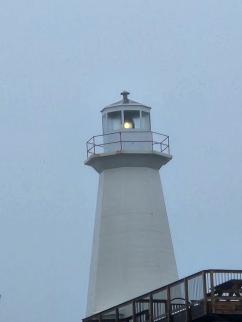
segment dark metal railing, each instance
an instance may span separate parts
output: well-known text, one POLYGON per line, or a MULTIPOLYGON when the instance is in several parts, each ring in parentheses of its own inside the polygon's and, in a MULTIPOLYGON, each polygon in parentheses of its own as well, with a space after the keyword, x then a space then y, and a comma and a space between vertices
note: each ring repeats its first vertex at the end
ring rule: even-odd
POLYGON ((142 149, 163 153, 170 154, 169 140, 169 136, 160 133, 148 131, 129 131, 125 130, 127 131, 114 132, 106 134, 93 136, 88 140, 86 144, 87 152, 87 158, 93 155, 104 153, 109 151, 115 152, 119 151, 120 152, 130 150, 131 146, 135 146, 135 150, 142 149))
POLYGON ((83 319, 83 322, 115 322, 119 321, 126 322, 160 322, 183 321, 185 322, 192 321, 209 314, 233 314, 242 315, 242 270, 204 270, 163 287, 101 312, 83 319))

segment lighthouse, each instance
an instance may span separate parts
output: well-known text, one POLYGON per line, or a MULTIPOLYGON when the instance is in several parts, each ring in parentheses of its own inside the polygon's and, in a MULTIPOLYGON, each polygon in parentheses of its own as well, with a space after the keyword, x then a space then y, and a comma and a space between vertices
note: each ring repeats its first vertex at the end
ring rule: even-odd
POLYGON ((128 91, 123 91, 121 100, 102 109, 102 134, 92 137, 87 143, 87 159, 85 164, 92 167, 99 174, 99 183, 96 208, 96 212, 89 282, 87 305, 87 315, 89 316, 162 286, 175 281, 178 277, 174 253, 160 177, 160 169, 172 159, 169 144, 169 137, 163 134, 153 132, 151 126, 150 107, 130 99, 128 91))

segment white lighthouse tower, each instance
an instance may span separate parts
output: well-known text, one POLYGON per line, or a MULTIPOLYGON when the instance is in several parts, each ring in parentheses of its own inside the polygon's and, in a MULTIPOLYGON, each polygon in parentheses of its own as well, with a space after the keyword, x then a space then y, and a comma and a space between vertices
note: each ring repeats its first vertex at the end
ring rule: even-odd
POLYGON ((129 93, 124 91, 121 100, 102 109, 103 135, 92 137, 87 143, 88 156, 86 164, 93 167, 99 174, 99 182, 94 235, 88 295, 87 312, 89 316, 174 281, 178 279, 174 254, 163 194, 159 171, 161 167, 171 160, 168 137, 151 131, 150 114, 150 107, 136 102, 128 98, 129 93))

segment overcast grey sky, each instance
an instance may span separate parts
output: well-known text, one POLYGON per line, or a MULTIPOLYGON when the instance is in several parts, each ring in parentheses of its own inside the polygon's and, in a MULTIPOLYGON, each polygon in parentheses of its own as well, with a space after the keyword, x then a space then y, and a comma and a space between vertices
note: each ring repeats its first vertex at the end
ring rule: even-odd
POLYGON ((236 0, 166 0, 68 0, 2 0, 0 7, 0 265, 0 322, 77 322, 84 317, 98 177, 92 169, 84 166, 86 139, 101 132, 101 119, 99 111, 102 107, 119 99, 120 90, 127 89, 131 92, 131 98, 152 106, 152 118, 153 130, 169 134, 174 160, 161 170, 168 213, 180 277, 205 268, 242 268, 242 142, 242 0, 236 0))

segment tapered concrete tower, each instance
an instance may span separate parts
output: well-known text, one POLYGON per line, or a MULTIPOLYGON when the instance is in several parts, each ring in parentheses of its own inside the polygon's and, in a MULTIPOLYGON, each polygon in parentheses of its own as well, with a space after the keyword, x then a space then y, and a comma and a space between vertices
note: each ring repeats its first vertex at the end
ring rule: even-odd
POLYGON ((178 279, 173 248, 159 173, 159 169, 171 160, 168 137, 151 131, 150 114, 150 107, 144 105, 129 99, 128 92, 122 92, 123 99, 102 109, 103 134, 92 138, 87 143, 88 156, 86 164, 93 167, 99 174, 99 185, 97 201, 95 225, 87 305, 87 315, 91 315, 174 281, 178 279))

